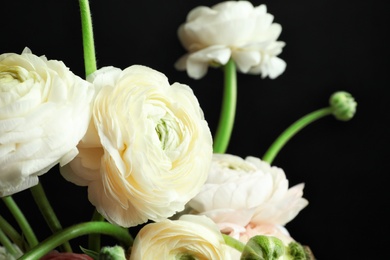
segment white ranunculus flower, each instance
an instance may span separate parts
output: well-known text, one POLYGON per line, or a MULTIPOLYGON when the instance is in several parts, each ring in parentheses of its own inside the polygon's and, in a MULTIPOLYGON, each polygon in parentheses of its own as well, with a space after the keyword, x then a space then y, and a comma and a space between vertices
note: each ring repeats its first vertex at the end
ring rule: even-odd
POLYGON ((283 170, 279 168, 272 166, 258 158, 252 157, 242 158, 234 155, 226 154, 214 154, 210 172, 206 183, 199 194, 192 199, 188 204, 195 212, 209 217, 220 226, 221 231, 245 242, 249 239, 248 234, 253 234, 257 232, 260 235, 273 235, 283 240, 281 241, 288 241, 288 233, 283 226, 294 218, 308 203, 307 199, 302 198, 304 185, 300 184, 288 189, 288 181, 283 170))
POLYGON ((210 8, 205 6, 199 6, 190 11, 187 17, 186 22, 179 27, 178 32, 178 36, 183 46, 188 52, 176 62, 175 67, 179 70, 187 70, 188 75, 195 79, 202 78, 207 72, 208 65, 225 65, 231 57, 234 60, 240 72, 254 74, 261 74, 262 78, 268 77, 274 79, 284 72, 287 64, 277 56, 281 53, 285 43, 277 40, 280 34, 282 29, 278 23, 273 23, 273 15, 268 13, 265 4, 255 7, 248 1, 226 1, 215 5, 210 8))
POLYGON ((76 146, 87 130, 90 118, 90 102, 93 96, 93 89, 91 84, 72 73, 61 61, 49 60, 43 56, 39 57, 31 53, 30 49, 25 48, 22 54, 8 53, 0 55, 0 196, 10 195, 38 184, 38 176, 45 173, 56 164, 64 165, 73 159, 78 151, 76 146))
POLYGON ((141 229, 135 238, 131 253, 130 260, 135 260, 142 259, 146 260, 159 259, 173 260, 178 259, 219 259, 230 260, 229 248, 225 243, 223 238, 218 228, 212 220, 204 216, 192 215, 184 215, 178 220, 165 220, 161 222, 148 224, 141 229))
POLYGON ((138 225, 148 220, 159 221, 171 216, 176 212, 183 210, 186 203, 197 194, 206 180, 212 158, 212 140, 211 133, 197 99, 190 88, 186 85, 175 83, 170 85, 165 75, 147 67, 135 65, 122 70, 112 67, 105 67, 92 74, 91 79, 96 89, 96 97, 94 101, 92 120, 86 135, 78 147, 81 153, 66 167, 61 169, 63 176, 70 181, 79 185, 88 186, 89 200, 108 221, 126 227, 138 225))

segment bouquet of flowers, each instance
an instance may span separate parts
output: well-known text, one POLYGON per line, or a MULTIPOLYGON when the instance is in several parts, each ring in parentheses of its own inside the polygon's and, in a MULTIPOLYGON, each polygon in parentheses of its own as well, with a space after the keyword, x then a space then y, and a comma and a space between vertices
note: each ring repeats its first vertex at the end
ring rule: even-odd
POLYGON ((37 55, 27 47, 20 53, 0 53, 0 195, 2 200, 17 223, 17 228, 0 213, 0 259, 275 259, 316 259, 309 247, 295 240, 285 226, 309 203, 303 196, 304 183, 290 187, 285 171, 271 163, 286 143, 304 127, 329 114, 342 121, 350 120, 356 112, 356 102, 350 94, 340 90, 330 97, 328 106, 309 113, 291 124, 266 151, 262 158, 249 155, 244 158, 227 152, 235 120, 238 83, 237 73, 249 74, 256 80, 263 78, 275 79, 286 70, 286 62, 278 57, 286 43, 278 40, 282 29, 264 5, 254 6, 250 1, 225 1, 212 6, 198 6, 189 12, 186 19, 178 29, 179 40, 187 52, 173 65, 193 79, 200 79, 207 76, 208 69, 221 69, 224 76, 222 103, 217 131, 212 133, 199 102, 190 86, 177 82, 172 84, 163 73, 147 66, 135 64, 123 69, 112 66, 97 67, 91 15, 88 0, 79 0, 83 40, 85 79, 75 74, 61 61, 37 55), (90 221, 63 227, 52 207, 39 177, 58 167, 63 178, 76 185, 87 187, 89 200, 95 209, 90 221), (37 205, 53 234, 43 241, 38 241, 33 228, 13 198, 26 189, 30 190, 37 205), (88 235, 88 245, 79 245, 79 251, 71 247, 72 239, 88 235), (101 244, 101 235, 113 237, 115 245, 101 244), (130 232, 131 227, 140 227, 136 234, 130 232))

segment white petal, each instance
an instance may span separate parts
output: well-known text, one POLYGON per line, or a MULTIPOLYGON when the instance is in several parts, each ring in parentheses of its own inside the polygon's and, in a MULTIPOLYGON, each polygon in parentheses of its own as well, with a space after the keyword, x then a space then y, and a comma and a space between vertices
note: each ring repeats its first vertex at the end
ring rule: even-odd
POLYGON ((260 63, 261 59, 261 54, 257 51, 241 51, 237 50, 232 53, 232 57, 236 63, 238 70, 244 73, 247 73, 250 69, 251 67, 255 66, 260 63))

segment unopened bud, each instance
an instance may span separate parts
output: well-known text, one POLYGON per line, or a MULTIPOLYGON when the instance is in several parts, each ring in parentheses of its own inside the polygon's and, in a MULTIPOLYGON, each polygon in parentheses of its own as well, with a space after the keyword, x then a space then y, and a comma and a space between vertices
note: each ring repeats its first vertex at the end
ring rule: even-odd
POLYGON ((351 94, 347 92, 343 91, 338 91, 340 92, 335 92, 330 98, 329 102, 331 107, 333 111, 333 115, 339 120, 346 121, 351 120, 356 112, 356 110, 357 104, 351 94))
POLYGON ((120 246, 114 246, 112 247, 103 247, 100 252, 99 255, 98 260, 125 260, 126 258, 124 249, 120 246))

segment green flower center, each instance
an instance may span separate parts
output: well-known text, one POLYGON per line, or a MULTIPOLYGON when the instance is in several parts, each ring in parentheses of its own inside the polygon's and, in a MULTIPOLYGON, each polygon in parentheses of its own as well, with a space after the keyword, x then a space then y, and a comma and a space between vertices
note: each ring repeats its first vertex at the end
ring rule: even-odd
POLYGON ((167 114, 157 122, 156 127, 155 129, 161 143, 162 149, 165 150, 172 150, 176 148, 180 143, 181 142, 182 130, 181 124, 173 117, 169 114, 167 114))
POLYGON ((189 254, 179 254, 181 255, 177 255, 176 258, 178 260, 195 260, 197 259, 193 256, 189 254))

